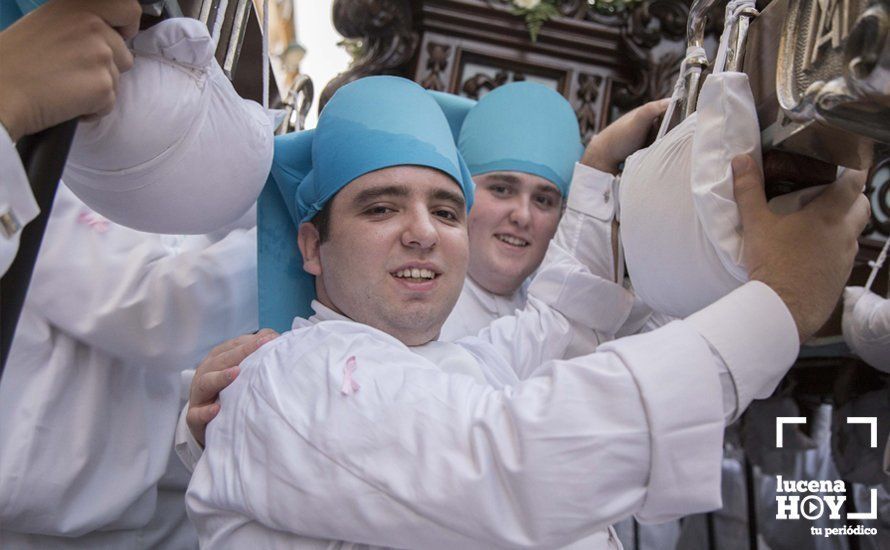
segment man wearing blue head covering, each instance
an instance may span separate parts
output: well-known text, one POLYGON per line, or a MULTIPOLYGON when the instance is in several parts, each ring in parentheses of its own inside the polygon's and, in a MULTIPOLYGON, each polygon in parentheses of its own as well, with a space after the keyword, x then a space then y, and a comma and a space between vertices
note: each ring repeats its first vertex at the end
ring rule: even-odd
MULTIPOLYGON (((601 345, 595 354, 560 361, 574 327, 570 318, 596 306, 587 300, 597 277, 567 254, 545 263, 528 292, 548 292, 564 311, 542 307, 537 312, 545 339, 532 346, 481 335, 451 344, 434 340, 460 290, 469 259, 465 212, 473 192, 469 172, 453 143, 445 117, 426 92, 411 81, 376 76, 342 87, 327 105, 316 130, 281 139, 258 223, 269 238, 260 242, 261 313, 268 320, 276 311, 314 313, 246 359, 235 382, 223 393, 220 415, 207 429, 208 446, 192 478, 186 502, 204 545, 211 547, 349 547, 351 543, 410 548, 557 547, 599 532, 598 548, 618 547, 604 527, 631 514, 657 521, 718 506, 722 429, 758 395, 768 394, 795 359, 801 337, 807 338, 830 312, 853 256, 842 252, 868 218, 860 211, 830 221, 821 213, 776 221, 768 215, 753 162, 737 165, 738 183, 755 280, 688 318, 645 334, 601 345), (839 267, 801 287, 783 273, 786 260, 807 266, 827 261, 839 267), (812 242, 785 245, 775 234, 789 231, 808 236, 821 223, 812 242), (827 234, 844 234, 821 258, 827 234)), ((856 194, 838 188, 838 203, 856 194)))
MULTIPOLYGON (((651 103, 624 118, 593 139, 586 152, 580 142, 579 127, 573 110, 564 97, 543 85, 527 82, 507 84, 487 94, 475 106, 455 96, 435 95, 449 117, 459 148, 476 183, 475 207, 469 217, 470 258, 468 276, 457 305, 443 328, 441 339, 452 340, 475 334, 497 319, 526 306, 529 277, 540 265, 555 233, 561 247, 583 261, 592 272, 611 282, 615 276, 611 237, 615 180, 612 174, 623 157, 639 147, 653 120, 663 111, 663 102, 651 103)), ((627 315, 630 303, 608 296, 624 290, 603 285, 603 307, 591 328, 600 335, 592 343, 611 338, 627 315), (606 304, 619 306, 610 311, 606 304)))
POLYGON ((577 123, 573 110, 562 96, 542 85, 522 82, 505 85, 487 94, 466 112, 455 139, 477 186, 476 205, 469 216, 470 259, 467 279, 457 306, 443 328, 441 339, 454 340, 476 333, 496 319, 526 306, 526 279, 540 264, 559 223, 564 198, 568 193, 573 167, 583 152, 577 123))

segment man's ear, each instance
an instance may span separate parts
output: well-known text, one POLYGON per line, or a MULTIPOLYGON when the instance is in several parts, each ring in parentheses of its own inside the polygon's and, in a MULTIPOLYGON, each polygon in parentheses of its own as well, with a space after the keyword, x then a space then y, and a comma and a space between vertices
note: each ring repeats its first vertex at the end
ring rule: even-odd
POLYGON ((298 229, 298 246, 303 257, 303 269, 308 273, 317 277, 321 275, 322 271, 320 256, 320 235, 315 225, 310 222, 303 222, 298 229))

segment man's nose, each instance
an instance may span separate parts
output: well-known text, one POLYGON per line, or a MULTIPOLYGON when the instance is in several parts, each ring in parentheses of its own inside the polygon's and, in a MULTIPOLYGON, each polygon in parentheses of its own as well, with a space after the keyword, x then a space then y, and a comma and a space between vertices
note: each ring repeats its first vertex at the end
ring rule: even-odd
POLYGON ((434 247, 438 241, 438 233, 435 222, 432 218, 432 214, 424 210, 425 211, 413 213, 406 222, 402 237, 402 241, 404 245, 412 248, 419 248, 428 249, 434 247))
POLYGON ((519 227, 525 228, 531 223, 531 202, 530 198, 523 195, 516 196, 511 209, 509 218, 510 222, 519 227))

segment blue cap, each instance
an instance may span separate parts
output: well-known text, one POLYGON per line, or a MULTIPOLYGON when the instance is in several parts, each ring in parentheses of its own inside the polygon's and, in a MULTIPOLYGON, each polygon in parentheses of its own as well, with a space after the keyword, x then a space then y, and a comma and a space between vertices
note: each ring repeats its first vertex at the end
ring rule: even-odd
POLYGON ((0 0, 0 31, 4 30, 26 14, 43 4, 47 0, 0 0))
POLYGON ((543 85, 529 82, 516 82, 499 87, 485 95, 465 116, 459 136, 458 146, 473 176, 494 171, 517 171, 539 176, 555 184, 565 198, 568 194, 575 163, 579 161, 584 150, 580 137, 580 130, 574 110, 563 96, 543 85))
POLYGON ((303 261, 297 245, 297 231, 300 224, 313 218, 336 193, 356 178, 373 171, 400 165, 415 165, 437 169, 449 176, 461 187, 469 209, 472 203, 474 190, 471 176, 455 145, 451 129, 443 112, 429 93, 412 81, 396 77, 377 76, 360 79, 340 88, 326 105, 315 129, 276 137, 272 168, 266 185, 258 201, 258 269, 260 326, 282 331, 290 329, 294 317, 311 315, 311 302, 315 297, 315 278, 303 270, 303 261))

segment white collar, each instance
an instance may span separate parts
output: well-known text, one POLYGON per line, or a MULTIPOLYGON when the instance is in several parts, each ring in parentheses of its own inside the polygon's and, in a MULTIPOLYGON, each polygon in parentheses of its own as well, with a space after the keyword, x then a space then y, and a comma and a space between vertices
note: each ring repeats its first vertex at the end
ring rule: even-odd
POLYGON ((530 283, 531 277, 527 278, 519 288, 515 292, 508 296, 497 295, 483 288, 468 275, 465 279, 465 287, 477 300, 482 307, 491 315, 495 318, 511 314, 517 309, 522 309, 525 305, 527 297, 527 289, 530 283))
MULTIPOLYGON (((356 323, 357 322, 341 314, 326 306, 317 300, 312 300, 311 307, 315 314, 305 320, 298 317, 294 320, 293 329, 303 327, 307 321, 312 324, 315 324, 326 321, 344 321, 356 323)), ((433 340, 419 346, 408 346, 411 350, 419 351, 430 348, 436 348, 441 345, 446 343, 433 340)), ((372 327, 367 327, 378 331, 372 327)))
POLYGON ((308 319, 311 323, 318 323, 324 321, 330 321, 334 320, 345 321, 351 321, 353 320, 341 314, 326 306, 317 300, 313 300, 311 303, 311 307, 315 314, 308 319))

